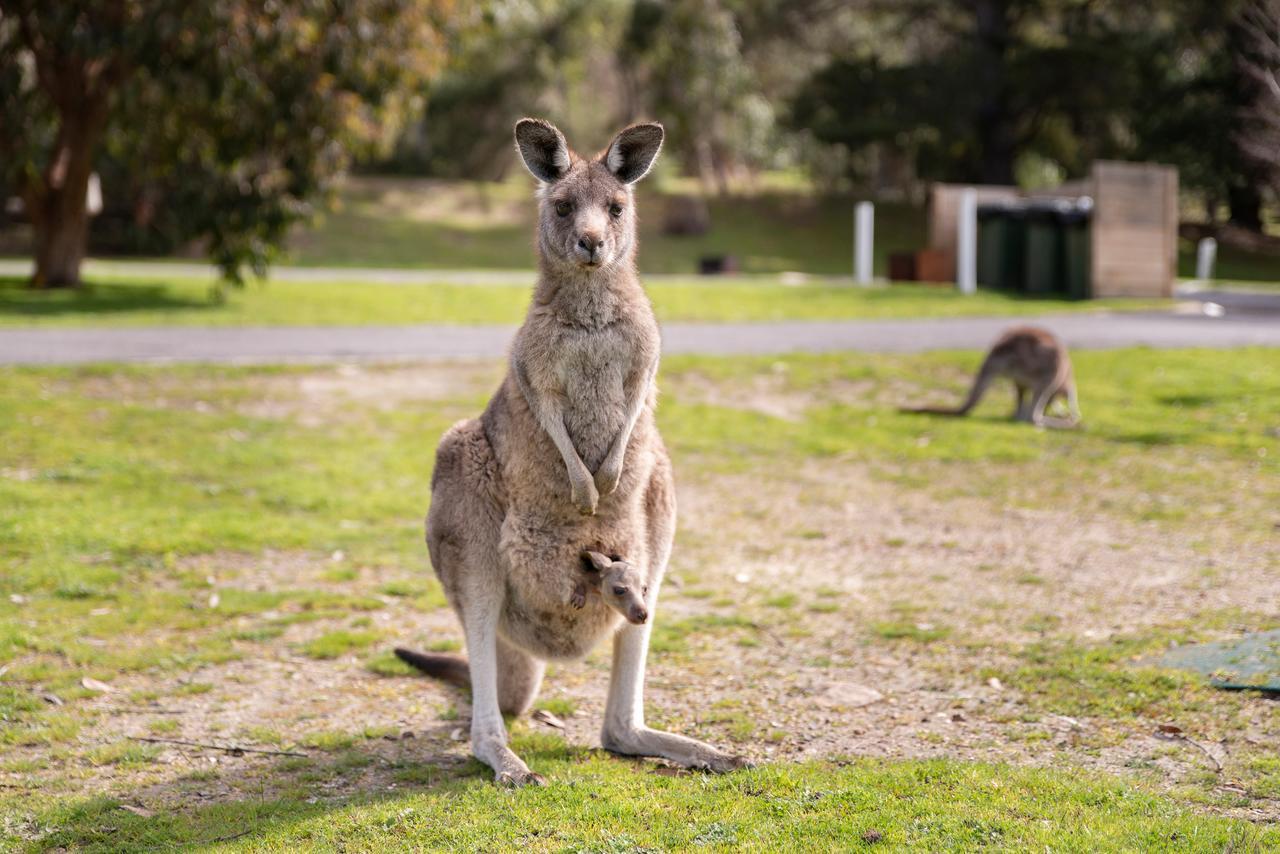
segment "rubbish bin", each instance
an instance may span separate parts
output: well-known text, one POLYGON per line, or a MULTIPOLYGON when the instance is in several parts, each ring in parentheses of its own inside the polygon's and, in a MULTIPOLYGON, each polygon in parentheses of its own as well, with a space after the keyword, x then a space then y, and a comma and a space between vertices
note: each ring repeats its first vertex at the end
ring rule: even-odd
POLYGON ((1092 295, 1091 274, 1090 222, 1092 211, 1092 199, 1086 196, 1077 200, 1058 214, 1059 227, 1062 233, 1063 251, 1063 275, 1066 294, 1073 299, 1089 299, 1092 295))
POLYGON ((978 208, 978 232, 977 277, 980 284, 990 288, 1020 290, 1022 286, 1025 231, 1025 216, 1022 204, 1015 202, 1003 202, 983 205, 978 208))
POLYGON ((1065 293, 1064 254, 1063 230, 1060 226, 1060 216, 1066 203, 1058 200, 1050 201, 1038 201, 1027 206, 1024 277, 1024 289, 1026 293, 1047 295, 1065 293))

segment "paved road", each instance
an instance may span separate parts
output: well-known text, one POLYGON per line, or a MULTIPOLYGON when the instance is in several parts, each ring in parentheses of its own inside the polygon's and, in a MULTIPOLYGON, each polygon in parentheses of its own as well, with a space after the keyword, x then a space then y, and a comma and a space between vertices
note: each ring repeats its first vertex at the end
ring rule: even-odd
MULTIPOLYGON (((713 324, 673 323, 664 325, 664 352, 722 355, 853 350, 872 352, 915 352, 939 349, 985 349, 1001 330, 1014 323, 1032 322, 1055 330, 1074 349, 1102 349, 1126 346, 1227 348, 1254 345, 1280 347, 1280 313, 1227 310, 1223 317, 1210 317, 1201 312, 1071 314, 1030 318, 970 318, 713 324)), ((197 362, 262 363, 306 361, 436 359, 504 356, 514 328, 509 326, 369 326, 364 327, 28 329, 0 329, 0 364, 62 364, 92 362, 197 362)))

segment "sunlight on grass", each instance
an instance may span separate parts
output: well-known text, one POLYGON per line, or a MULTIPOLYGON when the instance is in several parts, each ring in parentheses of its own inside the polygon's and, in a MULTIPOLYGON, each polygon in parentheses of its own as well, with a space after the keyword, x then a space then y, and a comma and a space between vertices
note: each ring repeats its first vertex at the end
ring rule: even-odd
MULTIPOLYGON (((656 777, 640 766, 523 735, 534 763, 554 780, 546 793, 497 794, 479 771, 423 764, 395 765, 386 772, 408 789, 307 803, 319 783, 384 767, 367 748, 384 730, 324 731, 306 737, 316 755, 282 768, 282 786, 256 799, 216 803, 144 818, 76 793, 84 769, 158 773, 149 753, 92 741, 100 707, 187 698, 219 705, 235 690, 201 669, 212 662, 305 655, 355 674, 375 691, 392 691, 412 671, 390 656, 392 607, 428 613, 445 605, 420 542, 435 440, 455 419, 475 412, 491 375, 436 397, 408 397, 385 411, 307 398, 305 422, 290 409, 304 378, 339 376, 334 368, 90 367, 0 370, 0 564, 0 746, 24 752, 3 767, 34 769, 65 788, 37 798, 0 790, 0 833, 39 833, 43 844, 109 848, 192 845, 252 828, 253 837, 228 843, 285 851, 303 835, 320 848, 345 835, 370 848, 410 834, 424 846, 590 848, 625 826, 634 845, 678 847, 703 837, 763 848, 846 839, 873 827, 891 841, 928 848, 944 838, 983 839, 1016 848, 1081 840, 1079 847, 1144 847, 1177 834, 1192 847, 1244 840, 1239 825, 1186 814, 1185 805, 1222 797, 1200 783, 1170 800, 1077 775, 944 763, 778 766, 728 778, 656 777), (569 816, 582 820, 553 838, 530 835, 569 816), (490 815, 499 796, 516 812, 505 824, 490 815), (110 682, 119 693, 85 689, 84 676, 110 682), (883 794, 907 792, 925 811, 883 794)), ((1274 507, 1280 506, 1279 350, 1161 351, 1130 349, 1077 354, 1086 430, 1038 431, 1007 422, 1011 397, 997 392, 970 419, 946 420, 899 414, 899 402, 957 397, 981 355, 973 353, 667 359, 659 421, 682 478, 797 471, 828 460, 861 463, 866 474, 937 499, 955 498, 999 508, 1054 506, 1188 536, 1210 525, 1243 549, 1274 535, 1274 507), (776 417, 705 392, 756 388, 798 402, 791 418, 776 417)), ((1028 714, 1096 717, 1098 745, 1116 728, 1178 715, 1219 727, 1244 703, 1135 660, 1181 636, 1168 632, 1089 643, 1062 637, 1059 615, 1028 612, 1014 618, 1039 637, 1004 649, 990 674, 1018 693, 1028 714)), ((690 568, 686 588, 663 594, 688 608, 656 622, 651 649, 656 660, 684 667, 712 642, 749 654, 792 638, 785 624, 854 607, 839 587, 752 589, 743 604, 690 568)), ((859 626, 856 643, 921 659, 955 653, 969 642, 964 624, 898 603, 859 626)), ((719 738, 771 743, 776 728, 745 708, 719 707, 702 723, 719 738)), ((996 562, 988 576, 1031 594, 1053 583, 1052 575, 996 562)), ((1261 792, 1275 786, 1276 769, 1239 748, 1231 771, 1261 792)), ((819 545, 839 532, 792 524, 783 531, 787 545, 819 545)), ((841 669, 844 653, 813 649, 806 666, 841 669)), ((458 649, 456 628, 421 639, 438 651, 458 649)), ((183 732, 144 713, 137 732, 183 732)), ((464 727, 466 709, 451 704, 440 726, 464 727)), ((1044 730, 1023 726, 1010 739, 1049 739, 1044 730)), ((542 706, 567 717, 573 702, 549 700, 542 706)), ((870 542, 891 549, 909 544, 873 536, 870 542)))
MULTIPOLYGON (((31 815, 41 829, 38 846, 134 850, 147 847, 192 847, 221 841, 225 850, 288 851, 306 847, 376 850, 405 847, 465 851, 522 849, 546 851, 686 850, 692 846, 721 850, 777 850, 816 846, 842 850, 860 849, 872 838, 891 849, 958 850, 991 846, 1021 850, 1164 850, 1171 847, 1198 850, 1246 850, 1280 844, 1280 830, 1235 820, 1195 815, 1166 798, 1086 774, 941 761, 782 764, 720 777, 653 775, 646 766, 567 747, 556 738, 518 738, 515 747, 545 773, 551 785, 512 793, 493 786, 482 771, 460 776, 402 774, 405 791, 343 799, 247 799, 143 816, 121 810, 113 799, 38 798, 17 814, 31 815)), ((280 774, 310 776, 325 770, 301 761, 280 774)), ((0 826, 0 842, 15 830, 0 826)))
MULTIPOLYGON (((527 309, 531 288, 523 284, 384 284, 354 281, 286 281, 252 282, 215 300, 210 295, 210 279, 159 278, 140 281, 98 276, 79 291, 33 291, 17 280, 0 278, 0 326, 330 326, 432 324, 519 324, 527 309)), ((796 287, 781 287, 775 279, 747 280, 692 279, 651 283, 646 287, 661 321, 701 321, 706 322, 1013 315, 1112 309, 1133 310, 1166 305, 1165 301, 1111 300, 1083 302, 1049 299, 1028 299, 987 291, 966 298, 949 289, 912 284, 870 289, 819 282, 796 287)))

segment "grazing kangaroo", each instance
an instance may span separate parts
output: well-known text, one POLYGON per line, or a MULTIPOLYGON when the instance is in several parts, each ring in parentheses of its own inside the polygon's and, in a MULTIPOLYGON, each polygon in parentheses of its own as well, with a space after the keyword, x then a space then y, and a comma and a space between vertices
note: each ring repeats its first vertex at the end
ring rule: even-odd
POLYGON ((968 414, 978 403, 991 383, 998 378, 1007 377, 1015 384, 1017 403, 1013 418, 1040 426, 1067 428, 1076 427, 1081 420, 1071 362, 1064 344, 1048 330, 1031 326, 1020 326, 1006 330, 988 352, 975 378, 966 400, 957 408, 918 407, 901 409, 905 412, 960 416, 968 414), (1070 412, 1069 419, 1046 415, 1047 408, 1059 396, 1066 399, 1070 412))
POLYGON ((597 596, 578 609, 571 604, 584 550, 627 555, 647 590, 644 607, 652 615, 671 549, 676 513, 670 461, 653 419, 660 344, 658 326, 635 269, 636 223, 632 185, 651 169, 664 139, 661 124, 639 124, 621 131, 601 155, 588 159, 572 153, 559 129, 544 121, 524 118, 515 127, 517 149, 528 170, 539 180, 538 241, 539 276, 528 313, 513 342, 508 373, 480 418, 457 423, 443 436, 437 451, 426 537, 434 568, 465 632, 468 658, 396 651, 409 664, 454 683, 469 682, 472 690, 471 746, 475 756, 494 770, 497 782, 516 786, 544 783, 509 747, 502 714, 527 713, 538 692, 547 660, 578 660, 605 637, 613 636, 613 663, 601 736, 603 746, 614 753, 664 758, 685 766, 724 771, 744 766, 744 761, 697 740, 648 728, 643 717, 643 678, 652 620, 627 624, 597 596))
POLYGON ((582 554, 582 565, 579 579, 570 599, 570 604, 579 610, 586 604, 588 588, 592 589, 602 597, 604 602, 629 622, 638 625, 647 621, 648 613, 644 599, 648 592, 648 588, 636 567, 619 556, 607 556, 595 551, 588 550, 582 554))

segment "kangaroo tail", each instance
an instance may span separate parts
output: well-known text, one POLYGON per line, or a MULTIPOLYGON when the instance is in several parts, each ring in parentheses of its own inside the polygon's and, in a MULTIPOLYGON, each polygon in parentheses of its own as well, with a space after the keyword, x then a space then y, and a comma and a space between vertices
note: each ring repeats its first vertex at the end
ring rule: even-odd
POLYGON ((468 662, 465 657, 453 655, 422 653, 402 648, 395 648, 394 653, 399 659, 433 677, 461 688, 470 688, 470 672, 468 662))
POLYGON ((989 354, 979 370, 964 402, 958 407, 951 408, 943 407, 921 407, 901 408, 900 412, 956 416, 967 415, 980 401, 996 374, 989 354))

